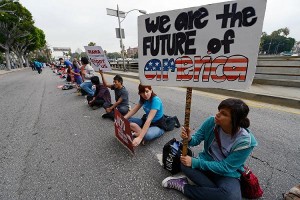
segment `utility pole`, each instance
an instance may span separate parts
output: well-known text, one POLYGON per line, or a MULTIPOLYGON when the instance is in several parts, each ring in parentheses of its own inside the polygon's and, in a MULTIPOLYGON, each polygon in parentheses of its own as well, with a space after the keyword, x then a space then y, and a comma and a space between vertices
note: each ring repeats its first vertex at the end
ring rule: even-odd
POLYGON ((117 5, 117 14, 119 26, 120 43, 121 50, 121 54, 123 62, 123 70, 125 71, 127 70, 125 65, 125 61, 124 48, 123 41, 122 37, 123 37, 121 29, 120 13, 119 10, 118 3, 117 5))

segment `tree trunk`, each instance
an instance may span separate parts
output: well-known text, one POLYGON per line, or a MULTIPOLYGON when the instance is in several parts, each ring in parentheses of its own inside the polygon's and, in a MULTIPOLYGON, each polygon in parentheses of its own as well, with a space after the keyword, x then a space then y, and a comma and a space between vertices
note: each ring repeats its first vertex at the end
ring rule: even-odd
POLYGON ((6 66, 7 70, 11 70, 11 65, 10 60, 9 49, 6 49, 5 52, 6 62, 6 66))
POLYGON ((28 58, 25 54, 24 56, 24 60, 25 60, 26 67, 30 67, 29 63, 28 58))
POLYGON ((22 53, 18 53, 19 67, 19 68, 23 68, 24 66, 23 67, 23 62, 22 53))

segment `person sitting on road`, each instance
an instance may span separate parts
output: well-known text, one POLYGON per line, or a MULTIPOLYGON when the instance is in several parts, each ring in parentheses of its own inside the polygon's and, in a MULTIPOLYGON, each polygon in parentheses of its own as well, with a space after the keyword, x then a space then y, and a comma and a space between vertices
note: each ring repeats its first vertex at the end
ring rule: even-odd
POLYGON ((71 66, 68 66, 67 69, 67 75, 66 80, 67 82, 71 82, 74 83, 74 78, 73 71, 71 66))
POLYGON ((90 107, 92 107, 92 109, 96 109, 102 107, 105 109, 111 106, 111 96, 109 90, 102 84, 101 84, 98 76, 95 76, 91 78, 91 82, 96 88, 94 95, 95 96, 87 96, 87 100, 90 107))
POLYGON ((181 156, 181 170, 187 177, 168 177, 161 182, 163 187, 175 189, 181 192, 190 199, 205 200, 225 199, 228 200, 241 200, 240 176, 245 162, 253 150, 257 143, 253 135, 249 129, 250 122, 247 116, 249 112, 249 107, 240 99, 229 98, 224 100, 219 104, 217 115, 207 118, 197 131, 191 136, 190 134, 191 130, 182 128, 181 138, 189 140, 188 145, 193 146, 199 145, 203 140, 204 144, 204 149, 197 158, 186 156, 181 156), (195 185, 189 184, 188 177, 195 185))
POLYGON ((163 104, 161 100, 153 91, 151 86, 143 85, 139 84, 138 89, 138 93, 140 97, 139 103, 135 105, 133 109, 128 112, 124 117, 130 121, 130 127, 134 137, 135 137, 133 141, 133 146, 138 146, 142 142, 152 140, 159 137, 164 134, 164 125, 165 121, 164 114, 164 109, 163 104), (132 117, 142 106, 145 112, 142 118, 134 118, 132 117))
POLYGON ((82 78, 80 72, 80 67, 76 59, 75 61, 74 59, 73 64, 73 70, 70 72, 72 73, 74 77, 74 81, 76 82, 76 88, 79 89, 80 87, 81 82, 82 84, 82 78))
POLYGON ((123 79, 120 75, 116 75, 113 79, 113 84, 108 84, 104 77, 103 71, 99 69, 99 72, 101 76, 104 86, 109 88, 115 92, 115 100, 116 102, 109 107, 105 109, 106 111, 106 113, 102 115, 102 118, 108 118, 112 120, 114 120, 114 109, 117 108, 118 110, 123 116, 127 114, 129 110, 129 97, 127 89, 123 86, 123 79))
POLYGON ((59 61, 60 65, 65 65, 66 68, 70 67, 69 66, 73 67, 72 63, 68 60, 64 60, 63 58, 59 58, 59 61))
POLYGON ((80 86, 82 94, 83 95, 87 94, 89 96, 93 96, 94 94, 94 90, 92 88, 91 78, 93 77, 95 72, 93 68, 89 65, 89 61, 87 57, 83 57, 81 58, 82 66, 82 76, 84 77, 84 81, 80 86))

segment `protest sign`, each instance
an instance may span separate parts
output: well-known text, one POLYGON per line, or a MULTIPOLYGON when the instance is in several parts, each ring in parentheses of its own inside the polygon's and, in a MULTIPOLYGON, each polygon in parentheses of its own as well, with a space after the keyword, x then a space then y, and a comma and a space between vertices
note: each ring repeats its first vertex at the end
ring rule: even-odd
POLYGON ((129 121, 123 117, 121 113, 116 109, 114 109, 114 115, 115 135, 119 142, 120 141, 133 155, 134 153, 134 149, 132 144, 133 138, 131 133, 129 121))
POLYGON ((85 49, 88 56, 90 60, 91 64, 95 71, 97 71, 100 69, 103 71, 111 71, 111 68, 109 63, 106 57, 104 52, 100 46, 84 46, 85 49))
POLYGON ((149 85, 196 87, 238 89, 247 89, 251 84, 255 75, 259 45, 266 6, 266 0, 244 0, 242 1, 232 1, 170 11, 138 16, 139 76, 142 84, 149 85))

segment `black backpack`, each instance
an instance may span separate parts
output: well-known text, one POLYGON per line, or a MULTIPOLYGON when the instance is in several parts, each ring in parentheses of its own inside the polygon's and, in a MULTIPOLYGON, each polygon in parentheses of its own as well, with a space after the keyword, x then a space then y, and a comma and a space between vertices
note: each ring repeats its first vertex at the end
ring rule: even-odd
POLYGON ((174 130, 175 127, 178 128, 181 126, 179 121, 177 117, 178 116, 172 116, 174 117, 170 116, 164 115, 166 124, 165 131, 170 131, 174 130))

